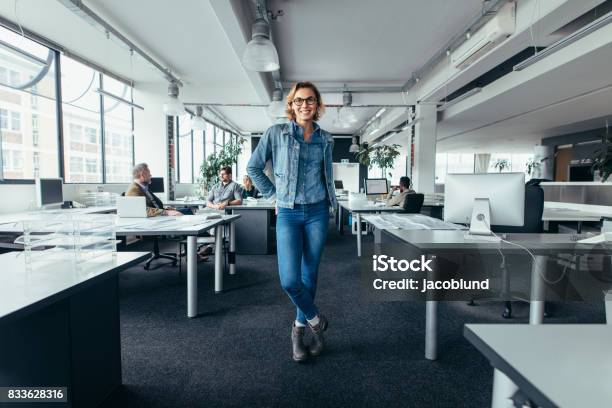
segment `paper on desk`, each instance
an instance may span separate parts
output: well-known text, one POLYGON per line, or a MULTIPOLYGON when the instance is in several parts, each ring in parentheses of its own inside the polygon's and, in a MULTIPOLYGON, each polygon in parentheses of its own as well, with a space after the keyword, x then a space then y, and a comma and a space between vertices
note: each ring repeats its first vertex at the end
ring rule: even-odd
POLYGON ((377 229, 392 229, 415 230, 461 230, 466 228, 464 227, 420 214, 382 214, 380 215, 376 215, 366 216, 367 221, 374 225, 377 229))
POLYGON ((383 216, 379 215, 372 215, 366 217, 368 222, 369 222, 373 225, 378 229, 384 230, 399 229, 399 226, 394 225, 393 223, 383 218, 383 216))

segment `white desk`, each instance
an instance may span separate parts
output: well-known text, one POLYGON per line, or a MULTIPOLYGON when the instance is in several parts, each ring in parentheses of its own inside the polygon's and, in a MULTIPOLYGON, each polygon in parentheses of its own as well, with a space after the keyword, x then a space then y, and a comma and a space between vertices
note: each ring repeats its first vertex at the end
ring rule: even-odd
MULTIPOLYGON (((189 215, 173 217, 166 216, 143 218, 119 218, 115 215, 107 215, 115 219, 116 236, 127 236, 131 235, 148 236, 171 235, 187 237, 187 317, 196 317, 198 313, 197 298, 197 237, 213 228, 215 228, 215 292, 221 292, 223 288, 223 250, 224 228, 218 228, 214 227, 228 225, 229 255, 229 274, 235 274, 235 228, 234 223, 241 215, 225 215, 220 218, 208 220, 204 213, 203 215, 189 215)), ((11 223, 0 224, 0 233, 17 235, 23 233, 23 227, 19 221, 23 220, 13 219, 11 223)), ((93 216, 108 216, 89 214, 93 216)))
POLYGON ((233 255, 235 251, 235 222, 241 215, 226 215, 216 219, 207 220, 206 215, 187 215, 175 217, 153 217, 141 219, 117 219, 116 235, 121 236, 135 235, 148 236, 171 235, 187 237, 187 317, 194 317, 198 316, 197 265, 197 237, 215 227, 215 293, 223 292, 223 250, 224 230, 223 225, 229 225, 229 271, 231 275, 235 274, 235 259, 233 255))
POLYGON ((508 399, 518 390, 540 407, 612 407, 612 325, 579 325, 575 324, 536 326, 500 324, 492 325, 469 324, 464 327, 464 336, 487 358, 495 369, 492 407, 507 407, 512 405, 508 399))
POLYGON ((597 222, 601 220, 604 214, 593 212, 565 208, 545 207, 542 216, 542 220, 545 224, 545 228, 547 231, 549 222, 577 222, 577 232, 581 233, 583 222, 597 222))
POLYGON ((361 214, 366 213, 395 212, 404 212, 403 208, 398 206, 390 207, 386 207, 383 202, 382 205, 373 205, 361 202, 343 201, 339 201, 338 204, 339 209, 338 216, 338 230, 342 235, 343 231, 343 226, 342 217, 343 209, 356 216, 357 232, 356 238, 357 246, 357 256, 361 258, 362 235, 361 218, 361 214))
POLYGON ((70 406, 97 406, 121 384, 121 358, 119 312, 119 293, 118 276, 119 272, 146 259, 148 252, 125 252, 101 256, 83 263, 39 260, 27 269, 23 252, 11 252, 0 255, 0 334, 0 357, 1 365, 0 386, 47 386, 68 387, 70 406))
POLYGON ((164 199, 163 204, 167 206, 180 207, 195 207, 204 206, 204 208, 207 204, 207 200, 187 200, 189 201, 181 200, 165 200, 164 199))
MULTIPOLYGON (((609 255, 612 250, 612 246, 598 246, 576 243, 570 234, 507 234, 507 241, 518 243, 523 247, 529 249, 534 256, 532 263, 530 291, 530 307, 529 322, 533 325, 543 324, 545 296, 546 287, 542 277, 546 275, 547 263, 549 256, 560 252, 577 254, 592 253, 601 253, 609 255)), ((382 232, 393 240, 405 243, 415 248, 429 258, 444 254, 471 253, 478 255, 487 254, 497 254, 501 249, 506 254, 525 254, 525 249, 502 242, 490 242, 465 239, 465 231, 437 230, 386 230, 382 232)), ((435 361, 438 352, 437 341, 438 324, 437 300, 426 300, 425 358, 435 361)))
POLYGON ((102 214, 116 212, 116 206, 91 206, 93 207, 67 209, 47 210, 41 210, 26 212, 0 214, 0 224, 6 224, 29 220, 43 216, 70 215, 102 214))

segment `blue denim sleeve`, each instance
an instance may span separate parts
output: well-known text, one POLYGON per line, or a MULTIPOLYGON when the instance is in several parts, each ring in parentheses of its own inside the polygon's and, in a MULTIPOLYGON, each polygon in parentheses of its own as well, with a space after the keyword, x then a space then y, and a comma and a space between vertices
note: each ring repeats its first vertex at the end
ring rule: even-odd
POLYGON ((247 172, 259 190, 266 199, 272 196, 276 193, 275 186, 264 173, 266 162, 272 158, 271 133, 271 128, 269 128, 261 138, 247 165, 247 172))

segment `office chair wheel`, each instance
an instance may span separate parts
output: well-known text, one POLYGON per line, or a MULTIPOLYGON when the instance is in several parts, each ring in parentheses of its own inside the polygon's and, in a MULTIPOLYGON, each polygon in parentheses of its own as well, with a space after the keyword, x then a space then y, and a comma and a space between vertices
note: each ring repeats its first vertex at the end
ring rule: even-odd
POLYGON ((150 268, 150 264, 146 263, 144 266, 145 271, 146 270, 149 270, 150 268))

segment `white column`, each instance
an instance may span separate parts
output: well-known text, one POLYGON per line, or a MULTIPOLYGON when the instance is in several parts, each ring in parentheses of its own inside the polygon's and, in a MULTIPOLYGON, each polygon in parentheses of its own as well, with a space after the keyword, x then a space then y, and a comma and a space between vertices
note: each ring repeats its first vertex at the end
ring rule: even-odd
POLYGON ((419 120, 415 125, 414 152, 413 180, 414 189, 420 193, 434 193, 435 183, 435 165, 436 143, 437 113, 437 109, 435 104, 417 104, 416 109, 416 116, 419 120))

